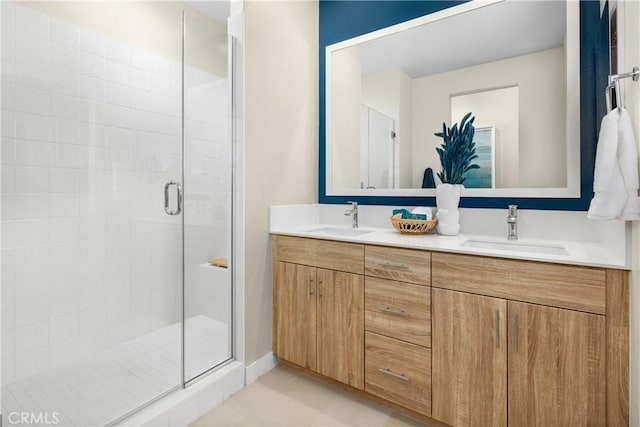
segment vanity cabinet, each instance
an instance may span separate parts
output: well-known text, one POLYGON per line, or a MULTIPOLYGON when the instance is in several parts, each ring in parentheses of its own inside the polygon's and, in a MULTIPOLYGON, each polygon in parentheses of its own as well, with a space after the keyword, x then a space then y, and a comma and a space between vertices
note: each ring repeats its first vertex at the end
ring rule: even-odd
POLYGON ((363 244, 277 235, 273 239, 274 302, 273 313, 273 350, 282 362, 429 423, 457 426, 628 426, 628 271, 363 244))
POLYGON ((606 425, 606 397, 605 310, 606 278, 603 270, 587 268, 495 259, 487 259, 486 264, 476 263, 477 258, 463 255, 433 254, 433 269, 433 291, 433 418, 453 426, 531 426, 606 425), (592 292, 576 296, 570 291, 576 284, 592 292), (508 281, 530 276, 529 282, 514 282, 512 287, 504 287, 508 281), (522 291, 533 284, 539 287, 539 292, 522 291), (564 307, 578 307, 592 312, 573 310, 564 307), (540 299, 555 306, 539 305, 540 299), (479 294, 492 294, 503 297, 499 298, 479 294), (469 290, 476 293, 462 292, 457 289, 469 290), (511 300, 524 299, 534 303, 511 300), (574 274, 568 277, 567 269, 574 274))
MULTIPOLYGON (((282 237, 282 244, 274 242, 274 249, 281 252, 284 259, 310 264, 303 264, 278 260, 274 262, 274 287, 273 348, 276 355, 286 361, 359 389, 364 389, 364 276, 360 274, 318 267, 313 265, 326 265, 325 254, 319 256, 324 250, 341 260, 353 256, 353 251, 363 252, 362 246, 332 242, 282 237)), ((353 264, 335 264, 339 267, 351 270, 359 268, 353 264)))

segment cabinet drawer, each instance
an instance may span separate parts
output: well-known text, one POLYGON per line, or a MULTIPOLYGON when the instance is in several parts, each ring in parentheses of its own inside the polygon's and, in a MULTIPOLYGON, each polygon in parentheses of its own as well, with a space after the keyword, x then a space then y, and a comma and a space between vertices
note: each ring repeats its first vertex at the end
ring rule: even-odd
POLYGON ((466 255, 434 253, 432 257, 432 285, 436 287, 509 299, 600 314, 605 314, 605 288, 606 274, 604 270, 593 268, 525 261, 521 261, 466 255))
POLYGON ((430 288, 423 286, 369 277, 365 278, 365 330, 426 347, 431 347, 430 294, 430 288))
POLYGON ((408 249, 373 246, 365 246, 365 274, 370 276, 424 285, 430 285, 431 279, 431 253, 426 251, 408 249))
POLYGON ((426 348, 368 332, 365 332, 365 391, 384 399, 427 416, 431 416, 431 351, 426 348))
POLYGON ((273 241, 276 259, 281 261, 359 274, 364 274, 364 245, 358 244, 317 239, 304 238, 285 236, 274 236, 273 241))

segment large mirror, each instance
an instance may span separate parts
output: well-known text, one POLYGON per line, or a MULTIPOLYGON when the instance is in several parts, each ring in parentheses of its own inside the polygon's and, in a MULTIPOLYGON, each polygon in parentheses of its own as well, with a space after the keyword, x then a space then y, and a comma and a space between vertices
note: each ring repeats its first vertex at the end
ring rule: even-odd
POLYGON ((433 133, 442 131, 443 122, 450 126, 470 112, 474 117, 477 169, 466 175, 464 195, 478 197, 580 197, 579 3, 572 1, 499 0, 495 1, 472 1, 368 34, 327 46, 326 55, 326 195, 409 196, 430 196, 439 182, 440 162, 436 149, 443 141, 433 133))

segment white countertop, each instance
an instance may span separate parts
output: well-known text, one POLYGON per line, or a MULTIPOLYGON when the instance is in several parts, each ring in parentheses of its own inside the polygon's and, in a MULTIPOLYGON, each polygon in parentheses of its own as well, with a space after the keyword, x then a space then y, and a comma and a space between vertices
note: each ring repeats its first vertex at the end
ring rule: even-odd
POLYGON ((332 224, 308 224, 304 225, 280 226, 272 227, 270 233, 275 234, 376 245, 420 249, 434 251, 478 255, 505 258, 597 267, 629 270, 628 266, 610 254, 606 248, 599 244, 573 241, 524 239, 510 242, 505 239, 488 236, 469 234, 459 234, 455 236, 443 236, 432 233, 421 235, 409 235, 401 234, 390 227, 386 228, 362 227, 362 230, 370 230, 370 232, 358 236, 326 233, 317 231, 326 228, 349 230, 349 227, 343 227, 332 224), (471 240, 521 245, 534 245, 558 247, 562 247, 566 250, 567 255, 531 252, 511 249, 507 250, 482 248, 465 246, 465 242, 471 240))

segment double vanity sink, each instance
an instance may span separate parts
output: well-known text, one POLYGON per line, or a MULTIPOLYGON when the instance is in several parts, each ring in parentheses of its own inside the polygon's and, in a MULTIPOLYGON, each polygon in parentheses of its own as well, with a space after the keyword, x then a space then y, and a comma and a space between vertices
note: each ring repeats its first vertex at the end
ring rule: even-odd
POLYGON ((374 244, 392 244, 396 246, 437 250, 511 258, 526 259, 538 259, 544 261, 550 261, 583 264, 590 264, 589 260, 585 258, 585 249, 583 245, 571 251, 571 242, 556 242, 538 241, 526 239, 512 241, 496 237, 469 235, 447 236, 440 236, 434 233, 423 235, 403 235, 389 228, 354 228, 345 226, 327 225, 314 225, 301 227, 293 227, 283 230, 284 234, 325 239, 359 242, 374 244))
MULTIPOLYGON (((460 244, 460 248, 474 248, 480 250, 484 250, 533 254, 568 256, 569 254, 564 246, 560 244, 556 244, 538 243, 522 241, 505 241, 474 238, 464 238, 460 244)), ((374 233, 383 233, 386 231, 367 228, 356 228, 332 226, 322 226, 318 227, 313 227, 305 232, 320 237, 362 237, 374 233)))
POLYGON ((469 416, 485 425, 508 427, 526 425, 532 419, 545 426, 583 425, 628 425, 628 275, 601 246, 581 242, 521 239, 515 240, 486 235, 403 235, 378 221, 374 227, 355 228, 333 224, 304 224, 298 215, 296 224, 271 227, 273 266, 273 351, 280 362, 426 422, 455 427, 471 426, 469 416), (492 386, 477 387, 478 382, 492 386))

